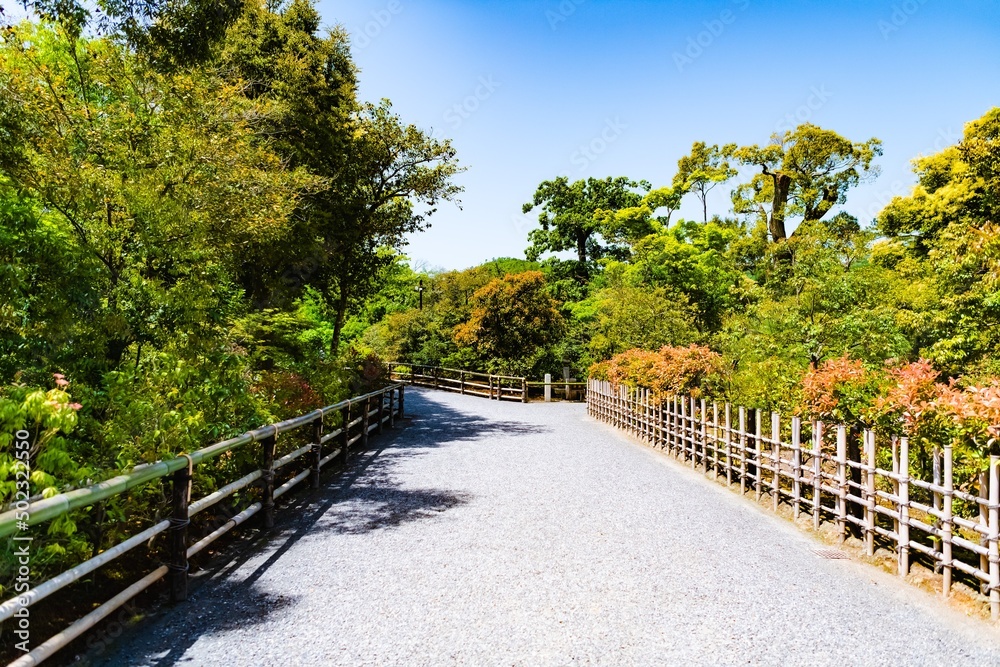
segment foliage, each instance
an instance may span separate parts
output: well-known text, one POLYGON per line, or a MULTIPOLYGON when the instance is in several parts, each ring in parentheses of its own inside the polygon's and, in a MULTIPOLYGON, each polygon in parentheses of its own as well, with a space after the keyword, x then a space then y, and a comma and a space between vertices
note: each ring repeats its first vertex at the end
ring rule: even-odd
POLYGON ((570 250, 576 252, 579 274, 585 277, 589 271, 588 262, 606 256, 622 257, 624 252, 623 242, 640 237, 649 231, 648 221, 643 218, 619 218, 613 215, 616 211, 641 206, 644 197, 635 191, 648 192, 651 186, 646 182, 636 182, 624 177, 600 179, 589 178, 570 183, 567 177, 561 176, 551 181, 546 181, 539 185, 531 201, 523 205, 524 214, 540 207, 539 220, 541 227, 530 232, 529 239, 532 244, 525 253, 529 260, 536 260, 544 253, 570 250), (638 224, 624 224, 631 220, 638 224))
POLYGON ((732 196, 736 212, 752 216, 764 222, 773 241, 780 242, 787 238, 786 218, 800 215, 804 221, 820 220, 837 205, 845 203, 847 191, 868 176, 878 174, 872 163, 874 158, 881 155, 881 142, 874 138, 862 143, 852 142, 834 132, 806 123, 796 129, 773 135, 771 143, 762 147, 755 145, 736 148, 731 155, 742 164, 761 168, 750 182, 737 187, 732 196))
POLYGON ((471 348, 491 372, 510 374, 534 374, 542 362, 547 346, 562 334, 564 323, 556 302, 547 292, 543 274, 536 270, 495 279, 475 292, 470 299, 471 312, 468 321, 455 328, 455 339, 459 346, 471 348))
POLYGON ((657 352, 630 350, 593 366, 590 371, 591 376, 618 384, 649 389, 659 398, 688 395, 695 397, 711 393, 720 383, 722 371, 722 357, 706 347, 695 345, 685 347, 664 346, 657 352))

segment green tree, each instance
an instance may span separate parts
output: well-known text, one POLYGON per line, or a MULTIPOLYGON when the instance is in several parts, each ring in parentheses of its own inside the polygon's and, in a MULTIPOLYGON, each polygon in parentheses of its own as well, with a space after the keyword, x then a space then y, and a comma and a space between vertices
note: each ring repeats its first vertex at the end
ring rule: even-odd
POLYGON ((707 201, 708 193, 717 186, 729 180, 737 175, 737 170, 730 165, 729 160, 736 148, 735 144, 729 144, 721 148, 717 145, 709 145, 700 141, 693 144, 691 152, 678 160, 678 171, 674 178, 673 185, 674 189, 686 192, 692 192, 697 196, 703 207, 703 221, 708 222, 707 201))
POLYGON ((793 130, 774 135, 770 144, 762 147, 755 145, 737 148, 733 153, 734 158, 743 164, 759 167, 761 171, 748 183, 739 186, 733 195, 736 212, 754 216, 765 222, 772 241, 781 242, 787 238, 786 219, 799 216, 805 221, 821 220, 834 206, 845 203, 848 190, 866 178, 876 176, 879 171, 872 161, 882 153, 880 140, 873 138, 861 143, 852 142, 836 133, 807 123, 793 130))
POLYGON ((564 328, 564 321, 557 304, 547 291, 543 274, 535 270, 494 280, 475 292, 470 301, 472 310, 469 320, 455 328, 455 338, 459 345, 472 348, 490 372, 523 373, 535 373, 543 362, 548 346, 557 341, 564 328))
POLYGON ((307 174, 286 169, 279 157, 257 138, 255 123, 264 110, 240 94, 240 88, 199 69, 177 74, 158 74, 111 39, 86 40, 63 36, 54 28, 24 24, 8 31, 0 44, 0 136, 0 186, 8 196, 35 202, 36 209, 71 243, 97 297, 91 300, 92 312, 77 315, 98 342, 97 367, 114 368, 132 344, 161 343, 174 332, 185 330, 191 342, 212 337, 236 297, 230 277, 241 249, 250 243, 281 240, 300 194, 317 185, 307 174))
POLYGON ((531 202, 524 204, 522 211, 526 214, 540 206, 539 220, 541 228, 530 231, 529 238, 532 244, 525 253, 529 260, 535 260, 545 252, 576 251, 581 276, 588 275, 587 262, 611 254, 620 254, 620 244, 614 243, 626 237, 640 237, 649 231, 646 221, 640 219, 641 227, 637 229, 615 224, 613 213, 622 209, 640 206, 643 198, 641 192, 648 192, 651 186, 645 182, 636 182, 624 177, 600 179, 589 178, 571 183, 566 177, 561 176, 540 184, 531 202))

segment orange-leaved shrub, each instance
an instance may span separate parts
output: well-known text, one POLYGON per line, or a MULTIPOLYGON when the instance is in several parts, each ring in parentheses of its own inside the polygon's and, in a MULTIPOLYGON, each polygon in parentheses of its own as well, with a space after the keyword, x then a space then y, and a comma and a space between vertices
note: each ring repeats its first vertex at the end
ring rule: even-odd
POLYGON ((722 367, 722 356, 706 347, 693 344, 685 347, 664 346, 657 352, 634 349, 619 354, 607 361, 596 364, 590 368, 590 376, 617 384, 648 389, 659 398, 677 395, 699 396, 711 392, 721 383, 722 367))

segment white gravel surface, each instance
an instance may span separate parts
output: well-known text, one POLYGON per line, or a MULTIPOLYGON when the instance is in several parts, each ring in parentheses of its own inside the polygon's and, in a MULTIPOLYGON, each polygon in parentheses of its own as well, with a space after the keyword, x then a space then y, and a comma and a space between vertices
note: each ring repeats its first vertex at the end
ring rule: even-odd
POLYGON ((1000 665, 1000 630, 963 617, 934 598, 874 568, 848 560, 825 560, 812 551, 824 546, 786 522, 667 458, 588 418, 582 405, 497 403, 474 397, 407 389, 407 409, 412 421, 391 435, 375 439, 344 474, 331 478, 296 512, 278 509, 278 527, 266 547, 243 557, 196 591, 189 601, 148 622, 115 649, 105 665, 354 665, 976 665, 1000 665))

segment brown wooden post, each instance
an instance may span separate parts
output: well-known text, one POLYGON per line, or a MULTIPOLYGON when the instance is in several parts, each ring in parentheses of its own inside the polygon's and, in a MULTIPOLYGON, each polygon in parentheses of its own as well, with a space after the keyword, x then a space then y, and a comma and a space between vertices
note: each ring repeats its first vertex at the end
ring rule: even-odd
POLYGON ((995 621, 1000 620, 1000 456, 991 455, 989 462, 989 501, 990 505, 989 514, 989 565, 991 618, 995 621))
POLYGON ((392 387, 389 392, 389 425, 390 429, 395 429, 395 401, 396 389, 392 387))
POLYGON ((705 474, 707 475, 709 468, 708 443, 707 430, 708 423, 707 402, 704 398, 700 400, 700 426, 702 454, 702 461, 705 474))
MULTIPOLYGON (((981 470, 979 473, 979 519, 980 527, 984 530, 980 534, 980 544, 986 547, 989 528, 989 470, 981 470)), ((988 573, 989 569, 989 559, 988 555, 980 554, 980 570, 988 573)), ((984 584, 984 593, 988 595, 988 590, 984 584)))
POLYGON ((772 462, 773 466, 772 487, 772 503, 774 512, 778 510, 780 498, 780 415, 776 412, 772 412, 772 428, 771 432, 772 444, 772 462))
POLYGON ((341 436, 342 440, 342 459, 345 464, 349 461, 349 452, 350 430, 349 426, 351 419, 351 403, 348 402, 347 406, 341 410, 342 418, 342 432, 341 436))
POLYGON ((876 457, 875 434, 872 430, 866 430, 865 434, 866 442, 866 486, 864 497, 866 502, 865 507, 866 528, 865 532, 866 552, 869 556, 874 555, 875 524, 876 520, 875 505, 875 479, 876 457))
POLYGON ((942 541, 942 555, 943 595, 947 598, 950 594, 953 567, 952 562, 953 502, 953 453, 951 444, 944 444, 943 449, 943 483, 944 489, 942 501, 942 523, 941 527, 942 541))
POLYGON ((837 428, 837 454, 838 514, 837 518, 840 541, 845 542, 847 534, 847 497, 848 493, 847 470, 847 431, 846 426, 840 424, 837 428))
POLYGON ((378 410, 377 415, 377 424, 376 433, 380 435, 383 433, 385 404, 385 391, 383 390, 377 397, 378 410))
POLYGON ((754 460, 756 493, 755 496, 757 502, 761 501, 763 488, 763 475, 761 466, 762 460, 762 421, 762 409, 756 409, 755 414, 755 453, 754 460))
POLYGON ((802 475, 801 456, 801 418, 797 416, 792 418, 792 472, 793 478, 792 482, 793 510, 793 515, 794 519, 798 519, 800 514, 801 504, 801 479, 802 475))
POLYGON ((310 478, 310 485, 312 489, 318 489, 320 482, 321 465, 322 457, 322 440, 324 428, 323 416, 321 412, 319 417, 313 422, 313 442, 312 451, 313 457, 312 468, 310 478))
POLYGON ((363 450, 367 448, 369 435, 369 430, 371 406, 371 398, 370 396, 364 399, 362 406, 363 412, 361 425, 362 429, 361 445, 363 450))
POLYGON ((727 486, 732 486, 732 481, 733 464, 732 457, 732 425, 731 404, 726 401, 725 408, 725 456, 726 476, 727 486))
POLYGON ((190 522, 188 510, 190 495, 192 472, 189 458, 189 464, 171 475, 171 504, 170 531, 169 594, 170 603, 176 603, 186 600, 188 593, 188 575, 189 565, 187 555, 187 530, 190 522))
POLYGON ((528 403, 528 387, 526 378, 522 378, 522 403, 528 403))
POLYGON ((268 530, 274 528, 274 475, 274 458, 276 439, 276 435, 273 433, 261 440, 262 452, 262 510, 264 527, 268 530))
POLYGON ((402 419, 405 417, 404 406, 404 399, 405 387, 401 386, 397 389, 399 389, 399 406, 398 410, 399 414, 399 418, 402 419))
POLYGON ((746 408, 740 405, 738 414, 739 424, 740 464, 740 487, 741 495, 746 494, 747 468, 747 431, 746 408))
POLYGON ((908 438, 904 437, 899 440, 899 473, 900 477, 898 482, 899 512, 900 520, 897 534, 898 539, 899 575, 905 577, 909 571, 909 455, 908 438))
POLYGON ((460 371, 460 394, 463 395, 465 394, 465 373, 464 371, 460 371))
POLYGON ((813 459, 812 463, 813 473, 813 521, 814 529, 819 530, 821 521, 822 483, 822 455, 823 423, 819 421, 813 421, 813 444, 812 455, 813 459))

